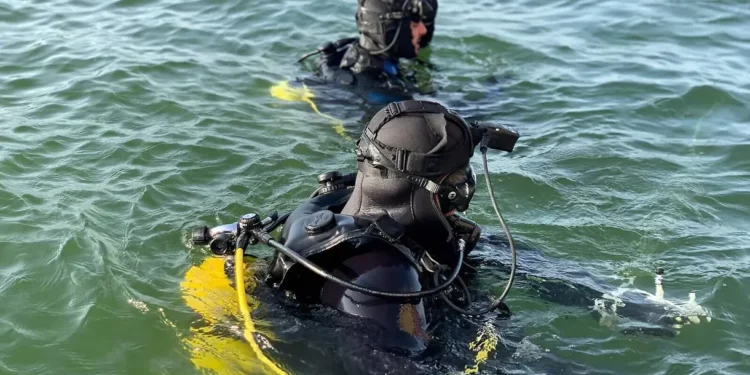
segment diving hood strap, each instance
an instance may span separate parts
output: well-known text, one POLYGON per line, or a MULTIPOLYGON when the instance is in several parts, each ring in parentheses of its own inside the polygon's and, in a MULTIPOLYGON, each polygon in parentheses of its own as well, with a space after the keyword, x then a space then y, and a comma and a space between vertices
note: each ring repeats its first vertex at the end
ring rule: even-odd
POLYGON ((474 146, 472 126, 455 113, 436 103, 424 101, 410 100, 398 102, 392 102, 374 116, 365 129, 357 144, 357 161, 363 161, 368 160, 374 167, 381 167, 403 173, 424 176, 438 176, 452 172, 463 166, 465 160, 472 157, 474 146), (411 113, 444 115, 446 121, 450 121, 459 124, 465 133, 464 144, 460 145, 448 152, 429 154, 410 151, 405 149, 387 146, 376 139, 378 133, 385 124, 397 117, 411 113))
POLYGON ((468 157, 466 148, 457 148, 450 152, 444 153, 429 154, 414 152, 404 149, 387 146, 369 136, 367 130, 358 141, 356 150, 357 160, 362 162, 366 160, 375 167, 379 167, 398 172, 408 174, 437 176, 446 174, 456 170, 464 165, 468 157))
POLYGON ((391 102, 386 106, 384 111, 378 112, 369 123, 365 131, 369 135, 374 138, 375 134, 377 134, 383 125, 393 119, 403 114, 416 113, 422 114, 427 113, 450 115, 457 116, 454 112, 446 109, 442 106, 436 103, 423 101, 409 100, 410 101, 391 102), (377 125, 371 129, 370 125, 375 124, 377 125))
POLYGON ((405 178, 417 186, 426 190, 433 194, 439 193, 441 189, 440 185, 427 178, 423 177, 375 167, 368 163, 360 162, 357 169, 366 175, 375 175, 381 178, 405 178))

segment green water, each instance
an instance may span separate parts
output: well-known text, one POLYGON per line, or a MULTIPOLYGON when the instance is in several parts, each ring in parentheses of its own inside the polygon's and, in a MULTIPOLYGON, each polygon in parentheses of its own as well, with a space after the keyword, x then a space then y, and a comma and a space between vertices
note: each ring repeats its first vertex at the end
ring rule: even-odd
MULTIPOLYGON (((185 335, 197 317, 183 302, 179 285, 187 270, 208 254, 187 244, 188 229, 200 223, 225 223, 249 211, 290 210, 310 192, 318 172, 354 167, 352 142, 332 132, 330 120, 314 115, 307 104, 283 102, 271 97, 268 89, 279 81, 309 75, 311 69, 295 64, 296 58, 322 42, 354 34, 354 1, 124 0, 16 0, 0 2, 0 344, 0 374, 198 374, 178 336, 185 335)), ((685 327, 676 338, 625 335, 592 319, 584 309, 539 300, 521 283, 508 302, 515 312, 512 323, 525 336, 516 354, 502 359, 526 364, 543 355, 565 365, 549 373, 684 374, 750 374, 750 111, 750 6, 743 0, 650 1, 535 1, 475 2, 441 1, 433 47, 424 53, 438 69, 430 73, 437 92, 426 97, 459 109, 466 116, 513 123, 523 135, 514 154, 491 155, 490 163, 503 210, 517 238, 542 253, 544 262, 535 272, 555 277, 557 264, 575 268, 616 285, 631 277, 644 290, 653 290, 653 270, 658 264, 667 268, 667 298, 684 299, 691 290, 712 314, 712 323, 685 327)), ((496 232, 486 194, 479 194, 468 216, 496 232)), ((346 116, 348 130, 356 136, 362 113, 346 116)), ((361 103, 342 103, 341 113, 357 112, 361 103)), ((497 373, 489 363, 482 371, 497 373)))

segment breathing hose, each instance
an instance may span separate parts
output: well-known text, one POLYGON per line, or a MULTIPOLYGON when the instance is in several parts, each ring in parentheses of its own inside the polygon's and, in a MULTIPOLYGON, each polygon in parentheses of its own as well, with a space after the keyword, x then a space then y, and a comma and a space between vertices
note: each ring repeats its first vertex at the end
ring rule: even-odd
MULTIPOLYGON (((487 151, 487 138, 483 138, 480 148, 482 155, 483 167, 485 174, 485 180, 487 184, 489 194, 492 205, 502 228, 507 236, 511 253, 511 268, 508 281, 502 293, 496 300, 485 307, 477 310, 470 310, 462 308, 454 304, 447 296, 444 292, 440 294, 441 298, 453 309, 458 312, 467 315, 474 316, 487 314, 499 307, 507 296, 513 284, 515 277, 517 265, 517 253, 512 235, 505 222, 495 200, 494 192, 491 181, 489 177, 489 173, 486 153, 487 151)), ((437 285, 439 281, 440 272, 435 272, 434 281, 437 285)), ((463 290, 466 290, 464 285, 463 290)))
POLYGON ((492 205, 497 216, 500 224, 506 235, 508 240, 511 253, 511 268, 508 282, 504 290, 500 296, 499 301, 505 300, 513 284, 517 268, 517 253, 513 237, 502 216, 496 202, 494 192, 491 181, 489 177, 489 173, 486 153, 487 151, 486 145, 480 148, 482 154, 483 166, 485 174, 485 180, 488 186, 488 189, 492 205))

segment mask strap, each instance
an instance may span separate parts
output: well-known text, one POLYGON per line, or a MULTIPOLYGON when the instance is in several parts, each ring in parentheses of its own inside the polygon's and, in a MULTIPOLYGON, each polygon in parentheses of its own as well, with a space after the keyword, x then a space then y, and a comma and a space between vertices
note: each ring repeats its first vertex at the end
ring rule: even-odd
POLYGON ((407 175, 406 178, 413 183, 419 187, 425 189, 433 194, 438 194, 441 188, 439 185, 432 181, 426 178, 418 176, 411 175, 407 175))

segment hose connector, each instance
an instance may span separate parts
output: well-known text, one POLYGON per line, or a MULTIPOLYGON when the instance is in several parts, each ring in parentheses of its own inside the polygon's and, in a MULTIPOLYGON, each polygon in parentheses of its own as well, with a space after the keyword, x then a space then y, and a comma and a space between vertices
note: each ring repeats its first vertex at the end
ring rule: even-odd
POLYGON ((236 248, 241 249, 246 249, 248 245, 253 245, 258 243, 258 239, 253 234, 253 230, 261 225, 260 215, 253 213, 243 215, 238 221, 237 226, 237 241, 236 248))

